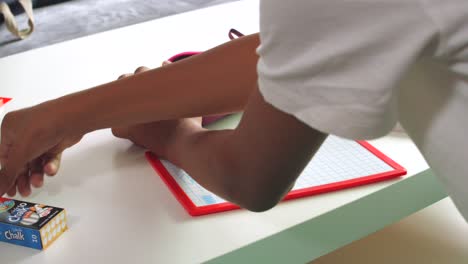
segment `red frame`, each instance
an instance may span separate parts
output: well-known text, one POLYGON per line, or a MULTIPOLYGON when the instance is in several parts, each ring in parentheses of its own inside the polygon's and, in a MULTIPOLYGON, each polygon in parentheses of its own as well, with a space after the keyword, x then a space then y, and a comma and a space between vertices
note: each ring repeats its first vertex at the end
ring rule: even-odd
MULTIPOLYGON (((292 191, 287 194, 283 201, 335 191, 391 179, 405 175, 408 172, 401 166, 367 142, 365 141, 356 141, 361 145, 376 156, 393 168, 393 170, 386 172, 377 174, 344 181, 301 189, 292 191)), ((152 166, 160 176, 176 198, 191 216, 198 216, 226 211, 238 209, 241 207, 228 202, 212 205, 202 206, 196 206, 186 194, 163 165, 157 156, 150 152, 146 152, 146 157, 152 166)))
POLYGON ((3 202, 12 200, 13 199, 2 197, 0 197, 0 203, 4 203, 3 202))
POLYGON ((9 98, 0 97, 0 107, 1 107, 13 99, 9 98))

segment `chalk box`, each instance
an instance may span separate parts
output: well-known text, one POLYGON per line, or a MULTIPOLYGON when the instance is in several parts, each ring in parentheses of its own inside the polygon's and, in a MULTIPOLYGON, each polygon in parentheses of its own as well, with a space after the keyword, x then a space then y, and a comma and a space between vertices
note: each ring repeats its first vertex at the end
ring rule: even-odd
POLYGON ((45 249, 49 246, 68 229, 66 213, 64 209, 55 207, 10 199, 0 197, 0 241, 41 250, 45 249))

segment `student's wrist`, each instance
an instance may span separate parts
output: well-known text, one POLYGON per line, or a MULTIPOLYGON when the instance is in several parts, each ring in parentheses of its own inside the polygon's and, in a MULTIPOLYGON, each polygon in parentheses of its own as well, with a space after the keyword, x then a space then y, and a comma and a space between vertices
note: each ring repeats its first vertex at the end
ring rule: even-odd
POLYGON ((55 108, 51 101, 47 101, 29 108, 25 109, 31 113, 35 121, 41 123, 41 127, 44 127, 47 131, 55 136, 61 136, 65 132, 63 131, 58 111, 55 108))
POLYGON ((78 134, 83 135, 87 133, 83 131, 79 128, 84 113, 79 110, 78 106, 75 106, 69 102, 66 102, 65 98, 63 97, 42 103, 36 106, 35 107, 46 113, 48 125, 53 129, 58 136, 66 137, 76 135, 78 134))

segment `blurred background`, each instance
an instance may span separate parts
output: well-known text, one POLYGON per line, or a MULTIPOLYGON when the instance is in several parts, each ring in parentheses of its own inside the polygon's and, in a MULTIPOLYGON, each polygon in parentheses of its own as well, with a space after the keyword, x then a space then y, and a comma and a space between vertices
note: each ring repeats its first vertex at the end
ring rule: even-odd
MULTIPOLYGON (((130 25, 188 11, 228 2, 232 2, 237 0, 33 0, 34 10, 35 29, 31 36, 21 41, 8 31, 4 24, 2 15, 0 15, 0 58, 21 52, 88 35, 112 29, 130 25)), ((0 2, 7 2, 14 13, 19 13, 15 17, 20 28, 27 28, 27 18, 17 0, 0 0, 0 2)))

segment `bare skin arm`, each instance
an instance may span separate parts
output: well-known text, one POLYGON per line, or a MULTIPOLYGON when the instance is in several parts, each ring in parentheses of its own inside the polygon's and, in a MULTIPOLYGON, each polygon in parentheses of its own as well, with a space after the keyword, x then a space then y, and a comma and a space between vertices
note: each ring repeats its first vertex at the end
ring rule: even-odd
POLYGON ((6 115, 2 124, 2 136, 0 143, 0 163, 2 167, 0 174, 0 196, 9 190, 9 194, 14 195, 17 189, 23 197, 31 194, 31 185, 38 187, 42 186, 44 174, 54 176, 59 169, 61 152, 80 141, 82 135, 95 130, 103 128, 138 124, 189 116, 233 112, 244 108, 252 88, 250 84, 256 79, 256 69, 257 55, 255 50, 259 44, 258 33, 231 41, 203 53, 165 67, 151 70, 142 74, 119 80, 53 100, 6 115))
MULTIPOLYGON (((210 50, 170 65, 150 70, 143 73, 102 85, 98 87, 63 97, 48 104, 56 104, 59 109, 69 109, 61 112, 68 118, 72 118, 77 123, 71 127, 73 133, 78 132, 84 134, 98 129, 130 124, 145 123, 158 120, 165 120, 183 117, 192 117, 212 114, 234 112, 244 109, 252 89, 252 84, 256 79, 256 64, 258 59, 255 50, 259 43, 258 33, 234 40, 210 50), (111 109, 106 112, 101 109, 111 109)), ((66 120, 61 116, 59 120, 66 120)))
POLYGON ((174 162, 183 168, 198 182, 206 188, 226 199, 252 211, 265 211, 277 204, 288 192, 304 168, 321 145, 326 136, 302 123, 295 118, 276 109, 265 101, 255 86, 238 129, 233 130, 215 131, 209 131, 195 125, 187 125, 174 142, 168 153, 168 159, 174 162))
MULTIPOLYGON (((245 113, 238 128, 234 130, 211 131, 201 127, 199 118, 185 118, 174 120, 161 121, 125 127, 113 128, 113 133, 118 137, 127 139, 150 150, 159 156, 169 160, 185 170, 199 183, 206 188, 227 200, 253 211, 263 211, 269 209, 282 199, 291 188, 299 175, 323 141, 326 136, 302 123, 295 118, 276 109, 269 104, 265 102, 254 82, 251 94, 245 109, 245 113)), ((139 74, 149 69, 141 66, 135 73, 139 74)))
MULTIPOLYGON (((321 144, 326 136, 302 123, 295 118, 278 110, 264 101, 257 87, 255 66, 257 60, 253 46, 241 46, 241 40, 223 45, 201 55, 161 68, 140 73, 109 84, 68 96, 8 115, 2 125, 2 139, 0 147, 0 160, 3 166, 0 175, 0 195, 17 183, 19 191, 26 182, 24 174, 18 175, 25 164, 53 149, 62 149, 72 145, 66 141, 76 135, 102 128, 119 126, 125 128, 113 129, 116 135, 133 141, 167 158, 183 168, 203 186, 224 198, 252 211, 265 211, 282 199, 321 144), (241 122, 236 130, 208 131, 188 117, 233 111, 246 110, 241 122), (249 55, 229 57, 236 48, 243 47, 249 55), (226 56, 237 61, 234 66, 225 68, 226 56), (78 102, 86 104, 86 111, 78 112, 78 102), (48 120, 44 124, 36 125, 33 120, 48 120), (200 70, 209 67, 216 73, 200 70), (195 100, 195 96, 201 96, 202 100, 195 100), (51 112, 55 117, 47 119, 51 112), (245 76, 238 73, 244 71, 245 76)), ((253 44, 256 37, 250 36, 253 44)))

